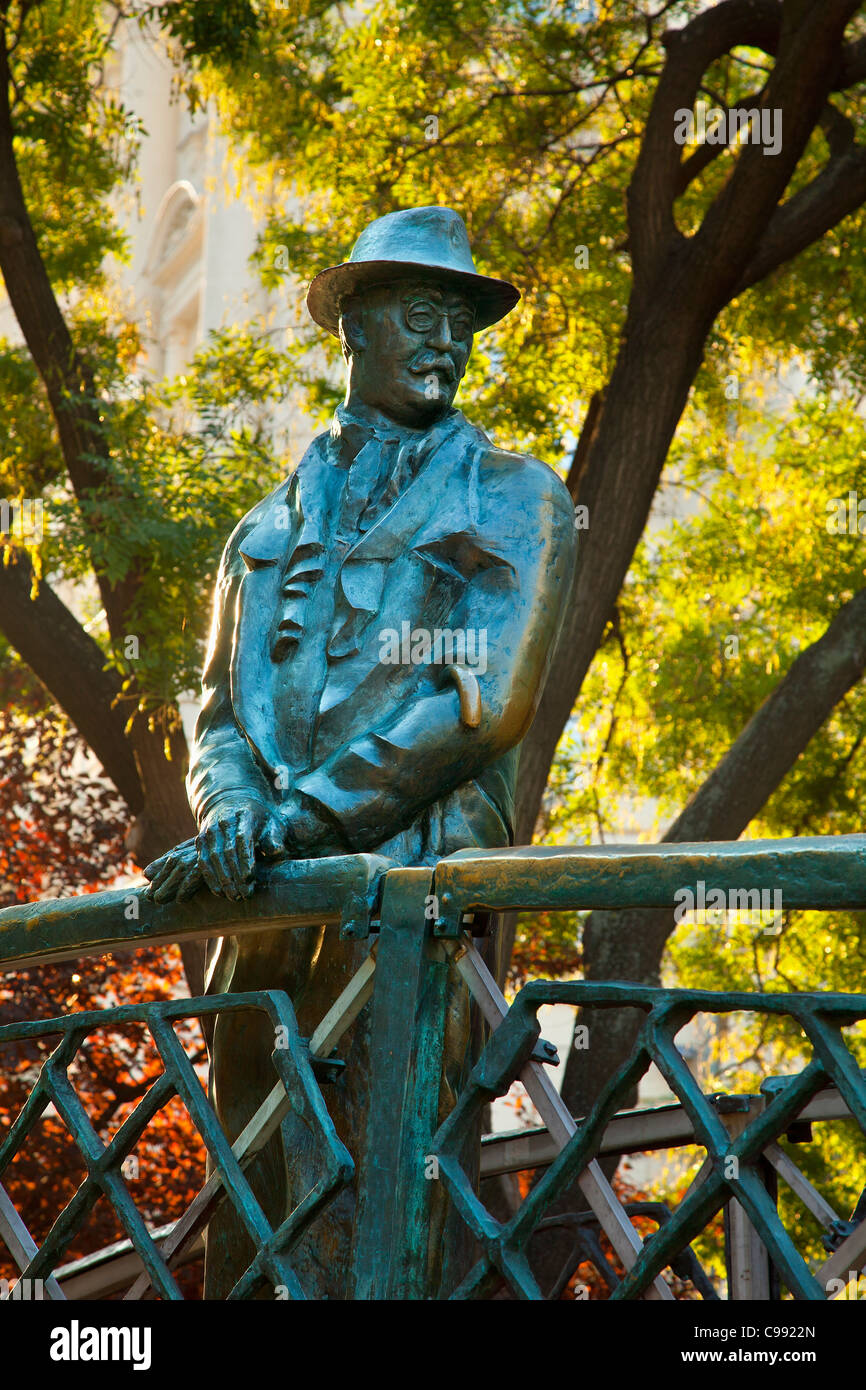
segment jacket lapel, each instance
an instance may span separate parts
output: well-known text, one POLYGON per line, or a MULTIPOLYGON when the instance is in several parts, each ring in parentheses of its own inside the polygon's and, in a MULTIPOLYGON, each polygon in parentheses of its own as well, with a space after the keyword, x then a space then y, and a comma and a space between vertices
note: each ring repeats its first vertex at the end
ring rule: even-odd
POLYGON ((252 746, 266 765, 275 768, 289 761, 283 735, 286 725, 274 715, 285 681, 283 658, 300 639, 310 595, 322 573, 327 509, 335 483, 341 487, 344 473, 334 476, 331 440, 323 435, 312 444, 290 479, 279 489, 261 521, 246 536, 239 547, 246 569, 240 586, 231 673, 231 693, 234 712, 252 746))

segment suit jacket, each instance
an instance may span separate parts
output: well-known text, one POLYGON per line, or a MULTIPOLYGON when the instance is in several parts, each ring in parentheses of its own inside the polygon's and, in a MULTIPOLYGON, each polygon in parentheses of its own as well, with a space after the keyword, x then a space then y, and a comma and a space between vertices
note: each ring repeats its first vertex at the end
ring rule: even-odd
POLYGON ((454 409, 427 433, 414 433, 411 480, 395 501, 370 510, 371 490, 386 449, 395 450, 394 467, 404 458, 399 445, 372 438, 351 462, 342 434, 348 418, 339 410, 331 432, 317 436, 292 474, 243 518, 226 545, 219 572, 213 622, 188 782, 191 805, 199 820, 228 793, 249 792, 275 807, 294 790, 306 795, 336 824, 348 851, 378 850, 406 863, 431 863, 459 848, 511 843, 518 749, 540 697, 574 560, 573 504, 557 474, 534 459, 499 450, 454 409), (422 659, 388 661, 388 633, 398 635, 401 659, 422 629, 432 642, 437 631, 475 634, 475 674, 481 698, 481 720, 473 727, 461 717, 459 690, 444 665, 422 659), (486 670, 478 659, 481 635, 486 643, 486 670))

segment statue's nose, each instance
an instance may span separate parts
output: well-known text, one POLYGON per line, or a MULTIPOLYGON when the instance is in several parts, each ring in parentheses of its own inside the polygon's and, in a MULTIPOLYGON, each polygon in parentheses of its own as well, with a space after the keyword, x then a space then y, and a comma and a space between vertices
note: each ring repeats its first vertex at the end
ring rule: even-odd
POLYGON ((433 348, 442 351, 449 349, 453 343, 448 314, 442 314, 432 329, 428 339, 428 345, 433 348))

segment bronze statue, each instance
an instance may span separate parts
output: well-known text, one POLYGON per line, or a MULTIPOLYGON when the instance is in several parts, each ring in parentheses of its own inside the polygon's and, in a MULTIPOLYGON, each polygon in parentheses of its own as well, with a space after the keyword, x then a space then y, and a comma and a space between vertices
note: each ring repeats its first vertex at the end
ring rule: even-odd
MULTIPOLYGON (((155 900, 185 899, 203 887, 234 898, 254 892, 256 858, 306 858, 373 849, 404 864, 431 864, 461 848, 510 844, 518 753, 538 703, 571 574, 575 541, 572 500, 560 479, 544 463, 497 448, 452 405, 477 332, 505 317, 520 297, 512 284, 476 273, 463 220, 447 207, 427 207, 391 213, 366 227, 346 263, 323 270, 310 285, 306 303, 315 322, 340 338, 349 376, 346 396, 329 432, 317 436, 291 475, 239 522, 223 554, 187 788, 200 833, 146 868, 155 900)), ((286 988, 303 1023, 316 1024, 358 962, 358 946, 326 939, 324 929, 220 940, 208 961, 208 990, 286 988)), ((221 1118, 233 1138, 272 1086, 273 1037, 258 1036, 242 1014, 220 1016, 212 1046, 212 1089, 221 1118)), ((232 1247, 245 1241, 226 1209, 208 1236, 208 1296, 223 1296, 247 1262, 232 1247)), ((280 1147, 273 1144, 256 1177, 265 1202, 276 1214, 291 1184, 280 1147)), ((346 1126, 357 1124, 365 1103, 351 1055, 341 1113, 346 1126)), ((337 1238, 313 1262, 345 1261, 337 1238)), ((294 1162, 304 1143, 283 1128, 294 1162)), ((318 1288, 328 1286, 327 1271, 319 1268, 318 1288)))

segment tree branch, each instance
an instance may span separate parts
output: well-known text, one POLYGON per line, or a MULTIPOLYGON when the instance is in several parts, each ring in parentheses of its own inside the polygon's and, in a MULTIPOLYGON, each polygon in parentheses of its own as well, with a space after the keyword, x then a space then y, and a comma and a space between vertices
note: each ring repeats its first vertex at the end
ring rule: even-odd
MULTIPOLYGON (((674 197, 680 197, 697 177, 720 155, 730 149, 729 144, 712 145, 704 141, 694 151, 679 167, 674 197)), ((720 109, 724 109, 727 116, 730 112, 745 109, 754 109, 761 102, 761 92, 756 92, 738 101, 735 108, 720 102, 720 109)))
POLYGON ((822 637, 798 656, 786 674, 663 837, 664 842, 737 838, 767 801, 836 706, 863 675, 866 664, 866 588, 842 607, 822 637))
POLYGON ((737 45, 747 45, 774 54, 781 26, 782 10, 779 0, 727 0, 697 15, 681 29, 667 31, 661 39, 667 51, 667 59, 651 105, 641 149, 628 192, 629 233, 635 277, 652 280, 656 266, 678 236, 673 217, 673 204, 681 174, 681 151, 674 141, 675 113, 682 108, 691 108, 705 70, 716 60, 737 45))
MULTIPOLYGON (((702 787, 663 837, 666 842, 737 838, 796 762, 810 739, 866 669, 866 589, 842 608, 821 638, 798 657, 768 700, 762 705, 702 787)), ((656 984, 664 945, 675 925, 672 909, 637 909, 626 912, 591 912, 583 928, 583 962, 586 979, 621 979, 656 984)), ((628 1055, 643 1017, 637 1010, 623 1009, 605 1013, 603 1020, 591 1010, 581 1010, 579 1022, 590 1029, 591 1052, 569 1051, 561 1094, 574 1115, 587 1115, 602 1085, 628 1055)), ((561 1262, 561 1251, 555 1246, 538 1255, 544 1276, 552 1282, 561 1262)), ((573 1188, 558 1200, 556 1210, 572 1210, 580 1206, 580 1195, 573 1188)))
POLYGON ((113 703, 120 691, 120 682, 114 673, 105 670, 105 654, 48 585, 42 581, 32 597, 33 572, 29 559, 20 551, 5 563, 0 560, 0 630, 68 715, 134 813, 143 805, 143 792, 131 745, 125 736, 123 715, 113 703))
POLYGON ((821 6, 809 6, 796 23, 786 10, 784 31, 779 41, 777 60, 763 93, 762 108, 782 111, 784 137, 778 154, 768 157, 760 144, 744 145, 723 189, 709 208, 693 241, 693 249, 716 311, 727 302, 751 254, 754 243, 772 217, 825 106, 837 65, 843 30, 859 4, 857 0, 822 0, 821 6))
POLYGON ((744 270, 734 293, 739 294, 765 277, 783 263, 792 259, 860 206, 866 198, 866 150, 852 144, 848 150, 832 159, 816 178, 779 207, 772 217, 744 270))
POLYGON ((592 444, 600 417, 606 391, 602 389, 593 393, 588 405, 579 437, 572 458, 566 483, 573 500, 577 502, 581 483, 592 444))

